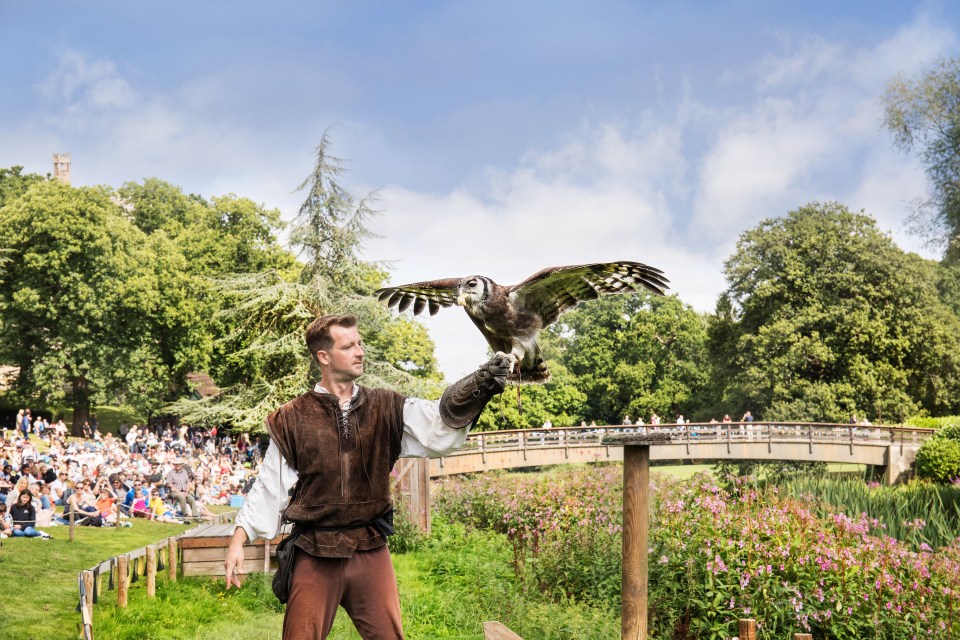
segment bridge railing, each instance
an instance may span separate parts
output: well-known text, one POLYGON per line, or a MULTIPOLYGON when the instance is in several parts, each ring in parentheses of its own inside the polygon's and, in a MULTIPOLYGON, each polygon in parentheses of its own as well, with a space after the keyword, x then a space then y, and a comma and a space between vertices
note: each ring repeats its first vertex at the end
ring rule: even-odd
POLYGON ((915 446, 921 443, 932 435, 935 430, 887 425, 857 425, 837 423, 825 423, 767 421, 763 422, 733 422, 645 425, 616 425, 567 427, 476 432, 470 434, 464 446, 449 457, 502 450, 589 446, 600 446, 604 436, 622 433, 669 433, 677 444, 700 442, 706 443, 755 441, 866 444, 886 445, 895 444, 915 446))

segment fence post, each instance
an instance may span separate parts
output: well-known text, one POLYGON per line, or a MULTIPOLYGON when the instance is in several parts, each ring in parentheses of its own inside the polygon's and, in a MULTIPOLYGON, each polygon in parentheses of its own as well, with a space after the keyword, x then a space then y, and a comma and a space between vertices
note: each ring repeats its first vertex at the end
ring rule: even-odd
POLYGON ((170 582, 176 582, 177 578, 177 538, 170 538, 168 544, 168 574, 170 582))
POLYGON ((739 636, 740 640, 756 640, 756 619, 738 619, 739 631, 739 636))
POLYGON ((92 624, 93 610, 94 575, 93 571, 88 570, 82 572, 81 576, 83 581, 86 598, 86 606, 91 624, 92 624))
POLYGON ((156 573, 157 569, 156 564, 156 548, 152 545, 146 546, 146 558, 145 558, 147 574, 147 596, 151 598, 155 597, 156 587, 156 573))
POLYGON ((812 634, 804 633, 793 633, 793 640, 813 640, 812 634))
POLYGON ((92 607, 93 571, 82 571, 79 576, 81 623, 83 640, 93 640, 93 627, 92 623, 93 613, 92 607))
POLYGON ((120 555, 117 559, 117 603, 118 607, 123 608, 127 607, 128 601, 128 595, 129 579, 128 575, 129 555, 120 555))

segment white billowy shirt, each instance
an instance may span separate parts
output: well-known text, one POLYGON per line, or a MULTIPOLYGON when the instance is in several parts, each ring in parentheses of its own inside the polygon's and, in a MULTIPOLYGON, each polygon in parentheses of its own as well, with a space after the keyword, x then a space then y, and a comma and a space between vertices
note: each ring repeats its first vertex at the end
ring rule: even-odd
MULTIPOLYGON (((290 489, 297 483, 298 475, 281 454, 276 446, 271 442, 262 463, 256 481, 248 493, 243 506, 236 520, 236 525, 243 528, 250 542, 258 538, 271 539, 277 535, 280 527, 280 517, 288 502, 290 489)), ((462 447, 472 425, 462 429, 453 429, 443 422, 439 413, 439 402, 407 397, 403 410, 404 431, 401 441, 401 457, 442 457, 462 447)), ((319 393, 330 393, 318 384, 314 390, 319 393)), ((341 403, 341 409, 349 410, 350 401, 341 403)), ((355 383, 351 400, 360 390, 355 383)))

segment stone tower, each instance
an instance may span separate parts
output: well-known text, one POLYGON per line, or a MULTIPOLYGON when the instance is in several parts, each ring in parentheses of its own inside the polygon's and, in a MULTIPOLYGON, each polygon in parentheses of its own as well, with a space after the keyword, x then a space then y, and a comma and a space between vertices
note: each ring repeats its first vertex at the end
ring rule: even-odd
POLYGON ((55 178, 66 184, 70 184, 70 169, 71 159, 69 153, 53 153, 54 175, 55 178))

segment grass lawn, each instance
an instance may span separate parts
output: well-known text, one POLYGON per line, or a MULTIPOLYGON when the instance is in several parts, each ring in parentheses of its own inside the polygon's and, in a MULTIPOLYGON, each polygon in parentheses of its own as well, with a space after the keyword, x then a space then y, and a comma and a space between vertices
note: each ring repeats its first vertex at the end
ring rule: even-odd
MULTIPOLYGON (((0 601, 4 603, 0 626, 0 636, 22 638, 76 638, 81 615, 74 611, 79 599, 78 573, 120 553, 136 549, 186 530, 188 526, 138 521, 131 528, 107 529, 76 527, 74 543, 68 541, 68 526, 45 528, 54 538, 50 540, 18 538, 3 539, 0 554, 0 601)), ((107 592, 108 576, 102 575, 103 601, 115 600, 115 592, 107 592)))

